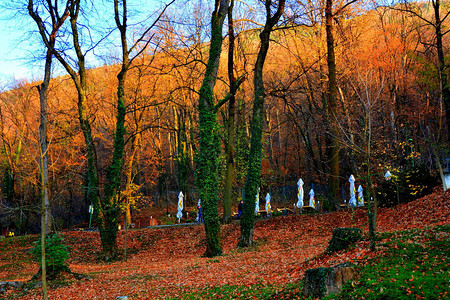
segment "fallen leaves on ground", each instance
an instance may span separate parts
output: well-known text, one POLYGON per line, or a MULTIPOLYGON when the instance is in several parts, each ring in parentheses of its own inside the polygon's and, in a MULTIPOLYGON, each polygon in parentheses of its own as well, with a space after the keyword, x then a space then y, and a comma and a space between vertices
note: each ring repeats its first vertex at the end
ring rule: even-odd
MULTIPOLYGON (((367 241, 361 241, 349 251, 332 254, 324 254, 334 228, 343 227, 360 227, 367 233, 367 208, 359 208, 354 211, 350 210, 328 213, 274 217, 256 223, 254 233, 255 246, 245 249, 236 249, 240 231, 237 223, 222 226, 221 231, 224 255, 212 258, 202 257, 205 247, 205 235, 203 226, 195 225, 187 227, 151 228, 124 231, 120 231, 118 239, 119 248, 124 249, 126 239, 128 260, 111 263, 100 262, 97 258, 101 246, 98 232, 88 231, 69 231, 64 233, 65 241, 71 248, 70 270, 88 275, 93 279, 73 280, 71 284, 52 288, 50 292, 50 299, 114 299, 118 296, 126 295, 133 299, 152 299, 174 297, 184 292, 203 288, 207 286, 271 284, 285 284, 301 280, 307 269, 323 266, 329 266, 348 261, 357 261, 376 254, 368 251, 369 246, 367 241)), ((421 199, 391 208, 378 209, 377 231, 395 231, 449 223, 450 202, 442 192, 436 192, 421 199)), ((11 264, 10 248, 0 254, 0 280, 30 279, 30 274, 39 268, 27 258, 26 245, 17 248, 27 266, 17 270, 7 268, 7 263, 11 264)), ((21 299, 41 299, 41 289, 34 289, 21 299)))

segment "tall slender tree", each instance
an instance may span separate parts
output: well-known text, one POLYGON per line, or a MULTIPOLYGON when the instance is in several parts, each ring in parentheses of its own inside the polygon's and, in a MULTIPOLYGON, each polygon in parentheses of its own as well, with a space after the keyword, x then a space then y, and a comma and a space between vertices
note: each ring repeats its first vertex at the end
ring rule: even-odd
POLYGON ((346 3, 337 9, 335 13, 333 9, 334 4, 333 0, 326 0, 325 5, 325 24, 326 38, 328 78, 328 85, 324 101, 325 113, 325 123, 327 135, 326 138, 328 160, 330 168, 329 185, 330 191, 329 195, 331 201, 337 209, 339 205, 340 191, 339 185, 340 177, 340 141, 338 123, 338 117, 337 94, 338 89, 335 50, 334 25, 335 17, 349 5, 357 1, 358 0, 352 0, 346 3))
MULTIPOLYGON (((78 118, 83 135, 86 149, 87 162, 86 179, 87 177, 86 193, 88 198, 94 205, 94 207, 98 209, 100 201, 99 192, 99 185, 97 156, 92 131, 89 111, 88 98, 87 70, 86 66, 85 53, 82 49, 81 38, 79 28, 79 18, 82 7, 82 0, 67 0, 68 7, 71 33, 72 45, 75 55, 75 60, 77 68, 72 67, 70 58, 64 56, 66 53, 55 47, 49 47, 53 54, 68 73, 74 83, 77 93, 78 118)), ((109 245, 103 244, 104 238, 102 241, 103 251, 109 255, 110 249, 109 245)), ((103 213, 99 211, 98 214, 99 219, 103 219, 103 213)))
POLYGON ((226 159, 226 169, 223 205, 224 209, 223 219, 226 224, 231 221, 232 196, 232 192, 235 170, 235 149, 236 127, 236 94, 238 89, 245 77, 243 75, 236 79, 234 61, 235 41, 236 40, 233 17, 234 0, 231 0, 228 10, 228 36, 229 40, 228 47, 228 73, 229 85, 228 108, 228 117, 226 125, 227 129, 227 136, 225 148, 226 159))
MULTIPOLYGON (((127 45, 127 1, 121 1, 123 11, 119 12, 119 1, 114 1, 115 21, 120 33, 122 56, 122 66, 118 76, 117 99, 117 118, 114 142, 114 150, 112 162, 107 172, 107 184, 104 197, 100 199, 99 190, 98 167, 96 150, 94 145, 88 106, 88 98, 87 71, 85 59, 85 53, 82 49, 82 38, 80 30, 79 17, 83 7, 83 0, 67 0, 66 5, 70 22, 72 45, 75 54, 76 70, 71 64, 72 59, 67 57, 64 49, 58 49, 54 44, 46 43, 46 47, 57 59, 69 74, 76 88, 78 97, 78 117, 86 145, 87 163, 87 193, 89 200, 93 203, 97 213, 104 258, 111 259, 115 257, 117 249, 116 241, 119 209, 118 204, 118 195, 123 163, 123 159, 126 109, 125 108, 125 94, 126 74, 131 65, 133 59, 144 51, 152 39, 143 40, 148 33, 155 25, 168 5, 166 5, 163 11, 152 25, 144 31, 129 49, 127 45), (130 59, 130 53, 136 50, 139 44, 141 46, 134 57, 130 59)), ((49 0, 42 4, 47 8, 51 6, 57 7, 59 2, 53 2, 49 0)))
POLYGON ((337 123, 337 91, 336 68, 336 58, 335 60, 333 25, 334 20, 333 9, 333 0, 326 0, 325 15, 326 40, 327 48, 328 83, 328 88, 326 102, 326 123, 328 135, 327 140, 328 157, 330 165, 330 175, 329 180, 331 200, 337 208, 338 205, 339 193, 339 154, 340 150, 339 141, 339 133, 337 123))
POLYGON ((115 22, 120 34, 122 59, 121 68, 117 76, 118 81, 117 88, 117 103, 116 126, 114 138, 113 153, 112 161, 107 171, 107 184, 105 187, 105 199, 99 203, 99 210, 104 216, 101 220, 100 230, 103 248, 107 247, 107 252, 111 259, 115 257, 116 251, 117 231, 119 219, 120 208, 119 204, 120 200, 121 177, 123 169, 123 160, 125 144, 124 136, 126 131, 125 127, 126 107, 126 92, 127 74, 132 64, 133 60, 146 50, 151 40, 147 35, 150 30, 155 26, 167 8, 173 1, 167 4, 151 26, 148 27, 132 45, 128 48, 127 33, 128 26, 127 21, 128 17, 127 12, 127 0, 114 0, 114 10, 115 22), (131 54, 142 43, 139 51, 132 56, 131 54))
POLYGON ((40 152, 39 163, 40 161, 40 187, 42 207, 41 226, 41 268, 43 291, 43 298, 48 300, 47 282, 46 278, 47 274, 46 261, 46 236, 51 230, 51 219, 50 204, 48 190, 48 143, 47 136, 48 114, 48 94, 51 77, 53 54, 50 48, 54 48, 58 32, 68 17, 68 6, 66 5, 60 13, 57 6, 53 6, 51 1, 47 1, 48 5, 48 10, 50 23, 47 23, 41 18, 33 0, 29 0, 27 8, 29 14, 35 22, 38 28, 41 38, 46 46, 46 54, 44 70, 44 77, 42 83, 37 86, 40 102, 40 121, 39 130, 40 152))
POLYGON ((42 82, 37 87, 39 93, 40 105, 40 121, 39 130, 40 152, 41 195, 43 206, 43 225, 42 229, 45 234, 51 232, 51 216, 48 189, 48 143, 47 136, 48 114, 48 96, 49 86, 51 78, 51 74, 53 55, 49 48, 54 47, 56 40, 57 33, 64 23, 68 16, 68 9, 67 4, 62 11, 58 11, 58 7, 52 5, 51 1, 48 1, 48 10, 50 17, 50 23, 48 23, 41 18, 33 0, 28 0, 28 12, 38 26, 39 33, 45 45, 49 45, 46 51, 44 70, 44 77, 42 82))
POLYGON ((251 124, 251 132, 250 149, 247 174, 244 190, 244 203, 243 214, 241 222, 241 234, 238 247, 247 247, 253 245, 254 216, 255 200, 260 181, 262 154, 262 136, 264 109, 265 93, 263 78, 263 69, 270 43, 270 35, 276 25, 284 12, 285 0, 278 1, 278 6, 274 14, 272 14, 272 7, 275 1, 267 0, 262 2, 264 2, 266 13, 266 22, 260 34, 260 46, 254 70, 254 77, 253 81, 254 87, 254 96, 252 117, 251 124))
POLYGON ((222 30, 225 19, 227 15, 229 4, 229 0, 215 0, 215 3, 211 18, 211 37, 208 60, 203 81, 199 93, 199 101, 198 105, 199 113, 199 150, 196 160, 196 183, 199 196, 201 200, 204 213, 204 223, 206 235, 207 245, 205 256, 211 257, 221 255, 222 251, 220 239, 220 222, 217 208, 218 194, 217 196, 218 184, 218 159, 220 152, 219 126, 217 120, 217 113, 218 105, 215 100, 213 91, 216 81, 223 41, 222 30))

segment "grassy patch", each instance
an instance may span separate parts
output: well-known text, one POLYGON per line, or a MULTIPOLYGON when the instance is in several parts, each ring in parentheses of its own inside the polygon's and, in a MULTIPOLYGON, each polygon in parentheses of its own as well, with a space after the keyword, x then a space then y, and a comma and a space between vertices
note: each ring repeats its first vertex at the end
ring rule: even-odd
POLYGON ((255 252, 260 251, 260 247, 262 247, 267 244, 268 244, 268 238, 266 237, 262 237, 254 240, 253 245, 246 247, 241 247, 236 249, 237 252, 240 253, 251 252, 255 252))
POLYGON ((188 291, 175 298, 168 298, 171 299, 183 299, 187 300, 202 299, 302 299, 301 294, 302 283, 295 283, 282 286, 258 284, 246 286, 242 285, 207 287, 193 291, 188 291))
MULTIPOLYGON (((448 299, 450 282, 449 262, 450 252, 449 244, 450 230, 450 224, 422 230, 415 229, 408 231, 381 234, 382 241, 377 246, 383 250, 380 255, 368 261, 360 261, 359 268, 361 279, 345 285, 343 291, 338 295, 332 295, 324 299, 448 299)), ((281 285, 258 284, 252 285, 241 285, 206 287, 192 290, 186 289, 175 298, 167 298, 170 299, 305 299, 302 295, 303 281, 291 284, 281 285)))
POLYGON ((338 299, 448 299, 450 282, 449 259, 450 255, 449 240, 450 225, 446 225, 423 230, 414 230, 384 234, 384 242, 378 246, 386 249, 384 254, 368 262, 360 268, 361 279, 357 282, 349 283, 345 286, 344 291, 338 295, 338 299))

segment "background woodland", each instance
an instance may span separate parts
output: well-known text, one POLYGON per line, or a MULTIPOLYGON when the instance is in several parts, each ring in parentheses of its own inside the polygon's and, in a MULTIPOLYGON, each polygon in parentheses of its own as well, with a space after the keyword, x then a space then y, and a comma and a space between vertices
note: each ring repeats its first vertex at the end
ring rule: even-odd
MULTIPOLYGON (((438 184, 438 168, 449 155, 448 121, 445 115, 445 98, 448 52, 447 20, 448 2, 440 3, 443 62, 439 56, 436 35, 435 2, 399 3, 391 7, 371 2, 335 3, 334 27, 337 93, 336 111, 330 115, 327 93, 328 77, 323 1, 287 1, 284 17, 271 34, 271 43, 264 68, 265 101, 261 185, 261 196, 269 192, 275 205, 290 207, 296 202, 297 180, 302 176, 307 191, 313 186, 324 210, 335 208, 329 194, 330 160, 329 138, 339 144, 339 185, 345 188, 340 200, 348 199, 347 180, 351 173, 364 185, 369 163, 373 182, 379 189, 380 205, 390 205, 393 198, 385 195, 396 192, 396 201, 404 201, 403 195, 421 196, 431 186, 438 184), (386 183, 383 176, 388 169, 397 178, 404 178, 408 184, 386 183), (330 136, 330 127, 339 129, 330 136)), ((120 204, 124 211, 154 206, 173 214, 179 190, 185 194, 186 206, 196 206, 198 200, 195 184, 195 158, 198 151, 198 94, 205 72, 209 46, 209 3, 199 0, 172 4, 146 35, 147 39, 137 43, 136 56, 129 70, 125 102, 126 109, 124 163, 120 186, 120 204)), ((17 80, 3 90, 0 96, 0 176, 1 180, 0 221, 2 226, 16 225, 17 233, 35 233, 39 231, 41 198, 39 164, 39 96, 37 83, 17 80)), ((88 221, 88 207, 91 203, 87 189, 87 153, 78 115, 76 88, 68 75, 61 74, 50 81, 48 102, 49 188, 51 212, 56 229, 68 228, 88 221)), ((243 2, 235 5, 235 41, 233 74, 237 78, 245 78, 236 93, 235 112, 231 113, 227 102, 217 112, 221 138, 219 203, 223 198, 226 173, 226 145, 234 144, 234 179, 232 183, 232 203, 235 208, 242 196, 250 145, 250 118, 254 91, 252 81, 259 41, 262 5, 243 2)), ((100 187, 106 182, 108 165, 113 155, 117 102, 117 75, 122 67, 117 61, 113 39, 104 38, 99 44, 111 50, 100 55, 105 65, 88 68, 86 75, 89 122, 97 155, 100 187)), ((226 31, 214 95, 218 100, 226 97, 229 89, 227 62, 228 36, 226 31)), ((85 13, 84 42, 89 45, 89 30, 99 32, 91 14, 85 13)), ((137 37, 140 29, 151 25, 144 22, 134 27, 137 37)), ((67 47, 67 57, 73 51, 67 47)))

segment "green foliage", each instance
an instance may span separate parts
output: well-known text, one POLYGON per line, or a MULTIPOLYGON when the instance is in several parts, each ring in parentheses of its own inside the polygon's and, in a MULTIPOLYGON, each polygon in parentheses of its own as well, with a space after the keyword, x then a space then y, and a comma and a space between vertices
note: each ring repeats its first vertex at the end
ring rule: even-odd
MULTIPOLYGON (((57 275, 60 271, 67 270, 67 261, 69 258, 69 251, 67 246, 63 244, 63 238, 59 235, 55 233, 50 233, 52 234, 48 234, 45 240, 46 242, 45 248, 46 256, 46 266, 49 274, 57 275)), ((33 258, 41 265, 42 261, 41 260, 41 239, 37 240, 39 241, 34 242, 35 246, 32 250, 33 258)))
MULTIPOLYGON (((200 145, 199 152, 196 158, 197 169, 196 176, 196 183, 198 190, 199 198, 202 199, 202 204, 204 215, 204 221, 206 233, 207 244, 207 248, 205 255, 210 257, 222 254, 220 239, 220 222, 217 210, 218 168, 218 158, 220 151, 220 142, 218 136, 218 127, 216 114, 207 108, 205 101, 200 101, 199 106, 200 130, 200 145)), ((212 93, 205 86, 199 92, 205 96, 212 97, 212 93)))
POLYGON ((308 288, 309 285, 317 286, 318 284, 319 288, 316 290, 310 288, 310 290, 314 291, 313 295, 310 295, 314 298, 321 298, 325 295, 326 291, 326 280, 327 278, 333 270, 332 268, 320 267, 319 268, 311 269, 306 270, 305 274, 305 278, 307 278, 305 284, 308 288))
POLYGON ((329 252, 334 252, 339 251, 345 249, 350 245, 362 239, 362 233, 361 229, 357 228, 337 228, 333 230, 333 234, 326 251, 329 252))
POLYGON ((254 101, 253 115, 251 123, 251 133, 250 148, 246 181, 244 188, 244 203, 242 219, 240 223, 241 227, 241 235, 238 246, 241 247, 247 247, 252 245, 253 241, 253 232, 255 219, 254 212, 257 192, 261 183, 260 179, 262 155, 262 145, 261 141, 262 137, 263 112, 262 108, 264 101, 264 97, 254 97, 259 99, 254 101))
POLYGON ((160 217, 159 216, 159 221, 160 221, 162 225, 171 225, 177 223, 177 219, 175 215, 164 215, 160 217))
POLYGON ((276 210, 272 211, 271 215, 272 217, 276 217, 280 216, 285 215, 282 211, 281 211, 276 210))
POLYGON ((330 299, 441 299, 448 298, 448 290, 450 274, 450 268, 448 261, 450 254, 449 242, 450 225, 446 225, 423 230, 413 230, 405 232, 399 232, 384 234, 384 244, 379 245, 385 249, 385 253, 373 259, 359 270, 361 278, 358 282, 349 283, 345 285, 343 291, 337 296, 330 296, 330 299))
POLYGON ((424 196, 432 192, 432 189, 438 181, 435 177, 431 175, 429 169, 423 165, 415 166, 408 166, 396 171, 392 170, 391 173, 393 174, 392 179, 388 181, 384 180, 379 186, 377 190, 377 199, 380 206, 389 207, 397 204, 409 202, 424 196))
POLYGON ((205 287, 199 290, 182 293, 178 298, 168 298, 171 299, 191 299, 189 300, 198 299, 303 299, 301 295, 302 287, 302 282, 283 285, 283 286, 278 285, 266 284, 242 285, 227 285, 211 287, 205 287))
POLYGON ((217 110, 213 90, 217 77, 217 73, 223 41, 222 33, 222 29, 225 16, 223 9, 229 5, 226 1, 220 5, 217 12, 212 15, 211 22, 211 38, 208 62, 206 66, 205 75, 199 93, 199 151, 196 157, 196 184, 198 191, 198 196, 202 201, 207 248, 204 255, 208 257, 218 256, 222 254, 222 249, 220 239, 220 220, 217 209, 218 195, 218 160, 221 150, 219 127, 217 120, 217 110))
POLYGON ((334 211, 335 209, 335 208, 332 202, 326 197, 322 195, 318 195, 317 194, 316 199, 320 204, 322 210, 325 211, 334 211))

